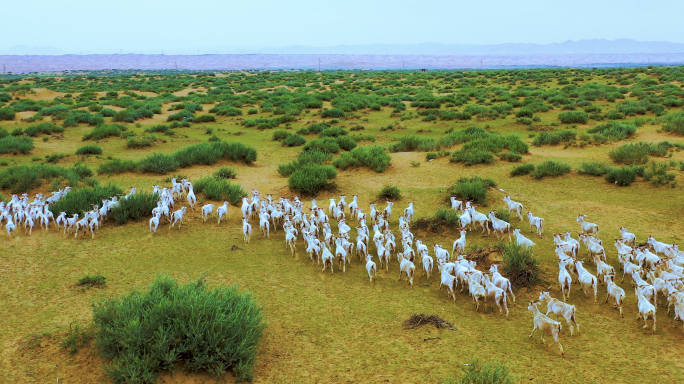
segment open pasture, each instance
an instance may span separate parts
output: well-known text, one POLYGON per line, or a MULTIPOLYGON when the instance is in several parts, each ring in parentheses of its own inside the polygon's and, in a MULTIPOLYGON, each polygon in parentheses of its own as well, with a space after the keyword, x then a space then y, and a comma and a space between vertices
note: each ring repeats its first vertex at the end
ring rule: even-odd
MULTIPOLYGON (((504 195, 524 204, 524 222, 511 215, 510 224, 534 242, 542 273, 540 285, 514 288, 516 305, 509 298, 509 320, 492 310, 477 312, 465 289, 453 302, 439 286, 439 272, 428 281, 417 262, 414 289, 398 278, 399 264, 392 254, 388 273, 379 269, 377 282, 369 283, 364 264, 355 258, 346 272, 324 273, 310 262, 300 236, 295 257, 286 250, 282 228, 271 230, 270 239, 263 238, 255 218, 250 245, 243 244, 239 198, 231 202, 227 220, 217 227, 215 216, 203 224, 199 208, 205 203, 223 204, 201 192, 179 231, 162 223, 155 235, 148 230, 149 216, 120 225, 109 218, 94 236, 65 236, 51 225, 48 232, 35 227, 30 237, 21 229, 0 239, 0 271, 2 376, 3 382, 109 382, 96 349, 88 342, 74 355, 60 345, 73 327, 90 325, 92 302, 143 289, 161 272, 185 283, 206 272, 210 285, 235 285, 254 294, 268 321, 254 368, 254 382, 440 382, 460 375, 460 367, 475 359, 504 362, 522 382, 679 382, 684 372, 682 323, 676 325, 664 306, 657 306, 658 331, 643 330, 631 281, 617 282, 625 291, 624 318, 605 300, 606 284, 598 287, 598 304, 583 294, 575 280, 569 302, 576 306, 580 333, 573 336, 562 318, 564 357, 553 343, 541 344, 539 331, 531 339, 532 316, 526 305, 549 287, 552 297, 561 298, 553 233, 581 230, 575 218, 582 213, 599 226, 609 265, 619 268, 614 241, 623 225, 642 243, 651 235, 663 242, 679 244, 684 233, 684 150, 684 69, 675 66, 632 69, 392 72, 360 71, 309 72, 101 72, 0 77, 0 194, 8 202, 11 194, 51 193, 70 184, 76 190, 109 185, 151 192, 153 185, 169 186, 176 174, 195 183, 225 167, 234 168, 236 177, 228 182, 278 198, 299 195, 307 208, 313 198, 291 189, 316 190, 318 205, 327 210, 329 199, 358 194, 359 206, 368 214, 370 203, 387 206, 379 191, 389 185, 400 188, 389 227, 398 235, 398 218, 410 201, 415 203, 415 219, 432 217, 439 208, 451 209, 448 197, 459 178, 481 176, 495 181, 479 211, 505 209, 504 195), (439 330, 429 326, 407 331, 401 324, 414 313, 434 314, 452 323, 458 330, 439 330), (85 289, 75 284, 88 273, 107 276, 106 287, 85 289), (545 219, 542 238, 529 231, 527 211, 545 219), (296 179, 316 173, 319 184, 312 186, 296 179), (257 150, 254 161, 243 147, 225 149, 238 142, 257 150), (511 177, 514 168, 533 165, 511 177)), ((416 238, 429 245, 440 242, 447 250, 460 235, 455 224, 432 231, 413 229, 416 238)), ((467 250, 496 245, 496 237, 468 231, 467 250)), ((159 382, 212 382, 210 376, 177 372, 159 382)), ((597 272, 582 245, 579 256, 592 274, 597 272)))

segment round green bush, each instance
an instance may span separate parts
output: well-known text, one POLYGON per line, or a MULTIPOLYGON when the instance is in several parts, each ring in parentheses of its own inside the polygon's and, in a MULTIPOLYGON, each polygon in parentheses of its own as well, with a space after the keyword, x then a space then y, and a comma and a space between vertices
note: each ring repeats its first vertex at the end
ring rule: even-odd
POLYGON ((303 166, 293 171, 288 180, 290 189, 309 196, 315 196, 318 192, 331 186, 328 180, 335 178, 337 173, 333 166, 325 165, 312 165, 303 166))

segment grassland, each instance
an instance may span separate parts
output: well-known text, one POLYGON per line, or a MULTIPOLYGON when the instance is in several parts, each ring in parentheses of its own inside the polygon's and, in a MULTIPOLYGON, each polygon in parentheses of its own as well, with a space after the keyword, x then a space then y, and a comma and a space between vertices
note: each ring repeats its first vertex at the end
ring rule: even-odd
MULTIPOLYGON (((93 240, 64 238, 54 230, 3 238, 0 253, 0 293, 3 303, 1 369, 3 382, 108 382, 95 349, 87 345, 73 356, 59 345, 71 327, 90 323, 92 301, 144 288, 161 272, 186 282, 206 271, 210 284, 235 284, 254 293, 268 320, 255 371, 255 382, 438 382, 458 374, 460 365, 476 358, 504 361, 522 381, 544 383, 561 382, 678 382, 684 373, 681 346, 684 336, 659 306, 657 332, 653 335, 636 320, 635 294, 628 283, 621 284, 627 293, 623 320, 610 304, 595 305, 574 284, 570 303, 577 305, 581 334, 571 339, 566 329, 561 337, 567 355, 528 336, 532 322, 525 303, 536 298, 540 289, 551 286, 552 295, 559 296, 552 233, 579 229, 575 219, 581 212, 600 225, 611 265, 618 266, 611 240, 624 225, 643 242, 649 234, 669 243, 679 243, 684 233, 684 197, 680 167, 684 154, 676 145, 647 159, 666 164, 675 181, 659 186, 640 177, 627 188, 576 172, 583 162, 598 161, 614 166, 608 152, 628 142, 684 144, 684 137, 663 130, 664 117, 682 110, 684 70, 680 68, 646 68, 636 69, 494 71, 400 72, 101 73, 79 76, 19 76, 0 79, 0 108, 13 108, 17 117, 0 125, 9 132, 44 122, 65 126, 64 131, 33 137, 34 148, 28 154, 0 154, 0 173, 11 166, 39 164, 49 155, 64 154, 57 166, 85 165, 95 170, 111 158, 136 162, 153 153, 171 154, 215 136, 221 141, 238 142, 257 148, 258 158, 252 165, 224 160, 208 165, 195 165, 164 175, 135 172, 95 175, 98 183, 149 190, 154 184, 170 185, 168 178, 179 173, 194 181, 227 166, 235 168, 240 186, 279 196, 292 196, 287 179, 278 173, 278 165, 292 161, 302 149, 271 140, 275 128, 294 132, 320 122, 375 138, 357 145, 390 147, 406 135, 441 143, 448 133, 476 125, 490 134, 514 135, 530 146, 519 163, 495 158, 494 163, 467 166, 444 155, 428 162, 425 152, 392 152, 392 165, 380 173, 364 167, 338 171, 335 191, 322 191, 317 198, 322 202, 342 194, 359 196, 360 205, 366 209, 386 184, 399 187, 403 198, 394 205, 397 211, 416 201, 416 218, 430 216, 446 203, 447 191, 461 177, 481 176, 495 179, 498 187, 490 191, 490 208, 501 208, 505 193, 547 221, 543 240, 530 235, 545 272, 543 285, 515 290, 518 305, 511 305, 510 322, 492 312, 478 314, 466 294, 458 295, 455 305, 439 287, 437 278, 427 281, 420 273, 414 290, 397 278, 397 260, 370 285, 363 265, 355 260, 347 273, 323 274, 307 260, 303 247, 294 259, 285 251, 282 231, 273 232, 270 241, 255 233, 249 247, 242 243, 238 209, 230 207, 227 225, 203 224, 198 211, 192 212, 182 229, 149 234, 146 222, 106 223, 93 240), (574 171, 558 177, 509 176, 512 169, 521 164, 540 164, 548 159, 570 164, 574 171), (436 314, 456 325, 458 331, 404 330, 400 323, 414 313, 436 314), (587 131, 609 120, 608 114, 618 122, 639 125, 635 133, 618 141, 594 136, 587 131), (165 132, 144 132, 183 110, 187 116, 213 115, 217 121, 185 124, 165 132), (533 146, 534 138, 542 132, 575 131, 576 139, 554 145, 533 146), (81 140, 100 124, 123 124, 121 134, 85 142, 81 140), (106 287, 83 289, 75 284, 88 273, 106 276, 106 287), (156 135, 151 147, 128 149, 128 138, 156 135), (587 119, 564 124, 559 113, 586 111, 587 119), (102 155, 75 155, 78 148, 92 144, 102 148, 102 155), (324 109, 342 111, 345 117, 321 117, 324 109), (76 109, 88 111, 93 117, 77 117, 76 109)), ((426 243, 450 244, 458 237, 455 228, 439 233, 416 233, 426 243)), ((163 382, 203 382, 207 376, 177 372, 163 382)), ((469 232, 468 245, 489 246, 496 239, 469 232)), ((47 192, 67 181, 45 182, 29 193, 47 192)), ((459 143, 438 149, 459 152, 465 144, 459 143)), ((512 224, 526 233, 529 226, 514 219, 512 224)), ((304 134, 307 141, 319 138, 319 134, 304 134)))

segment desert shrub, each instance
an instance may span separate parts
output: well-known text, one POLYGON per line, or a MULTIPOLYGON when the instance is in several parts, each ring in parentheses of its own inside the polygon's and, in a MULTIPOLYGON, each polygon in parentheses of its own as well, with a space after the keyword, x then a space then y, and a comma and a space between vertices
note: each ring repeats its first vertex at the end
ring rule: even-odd
POLYGON ((551 145, 556 145, 562 142, 568 142, 576 139, 576 133, 571 131, 563 131, 561 132, 543 132, 533 140, 533 146, 551 145))
POLYGON ((520 154, 525 154, 529 152, 529 146, 516 135, 509 135, 505 136, 501 135, 491 135, 487 137, 473 140, 464 144, 461 150, 464 151, 475 150, 488 151, 494 153, 498 153, 503 150, 506 149, 512 152, 520 154))
POLYGON ((371 147, 362 147, 356 148, 349 152, 343 154, 333 161, 332 165, 339 169, 345 170, 354 167, 365 166, 377 172, 384 172, 391 163, 391 157, 387 152, 383 146, 373 146, 371 147))
POLYGON ((34 149, 34 145, 33 141, 30 137, 20 136, 19 137, 13 136, 8 136, 0 139, 0 154, 4 154, 11 153, 15 155, 19 153, 23 154, 27 154, 34 149))
POLYGON ((509 223, 511 222, 511 212, 506 208, 501 208, 497 210, 496 209, 495 216, 496 218, 500 219, 509 223))
POLYGON ((65 338, 62 342, 59 343, 62 348, 68 349, 70 354, 73 355, 77 353, 79 349, 89 343, 94 337, 93 330, 91 327, 83 328, 77 324, 69 329, 65 338))
POLYGON ((298 146, 304 145, 306 143, 306 139, 304 137, 297 134, 292 134, 288 136, 281 142, 281 145, 289 147, 298 146))
POLYGON ((222 167, 214 173, 214 177, 221 179, 234 179, 237 177, 237 173, 235 169, 231 167, 224 167, 226 166, 222 167))
POLYGON ((110 108, 103 108, 100 112, 100 114, 104 117, 113 117, 116 113, 116 111, 110 108))
POLYGON ((624 140, 635 133, 637 130, 637 125, 630 123, 623 123, 612 120, 604 124, 600 124, 591 128, 586 132, 595 134, 593 140, 594 141, 598 141, 599 143, 611 141, 617 141, 624 140), (600 137, 595 136, 600 134, 600 137))
POLYGON ((625 144, 617 148, 615 148, 608 153, 610 157, 614 162, 628 165, 643 164, 647 163, 649 158, 649 154, 656 151, 655 147, 648 143, 642 142, 632 143, 625 144))
POLYGON ((258 112, 258 109, 256 108, 251 108, 246 112, 250 115, 259 113, 258 112))
POLYGON ((87 274, 87 275, 77 281, 76 285, 78 286, 93 287, 98 286, 102 286, 106 285, 106 276, 99 274, 92 275, 87 274))
POLYGON ((117 174, 129 172, 134 172, 137 168, 138 165, 133 161, 129 160, 122 160, 117 158, 107 162, 100 164, 97 171, 98 174, 117 174))
POLYGON ((636 180, 637 175, 639 172, 639 168, 644 169, 641 167, 611 167, 608 171, 605 177, 606 181, 610 183, 613 183, 619 186, 628 186, 636 180))
POLYGON ((515 176, 527 175, 534 171, 535 166, 532 164, 524 164, 517 166, 511 171, 510 176, 514 177, 515 176))
POLYGON ((100 140, 109 137, 120 137, 122 132, 127 130, 127 127, 120 124, 113 124, 109 125, 100 125, 95 127, 92 131, 87 134, 83 136, 82 141, 90 140, 100 140))
POLYGON ((441 151, 437 152, 428 152, 426 155, 426 160, 433 160, 438 158, 445 157, 451 155, 451 152, 447 151, 441 151))
POLYGON ((504 152, 497 155, 502 160, 510 162, 518 162, 522 160, 522 155, 512 152, 504 152))
POLYGON ((326 109, 322 111, 321 112, 321 117, 326 118, 326 117, 337 118, 341 118, 345 116, 345 114, 342 110, 336 109, 332 108, 334 109, 326 109))
POLYGON ((340 136, 335 139, 339 147, 344 150, 349 151, 353 149, 357 146, 356 141, 355 141, 351 138, 347 136, 340 136))
POLYGON ((510 372, 506 366, 496 362, 485 362, 483 363, 478 360, 474 360, 469 364, 463 365, 461 368, 464 374, 460 380, 451 379, 443 382, 443 384, 512 384, 516 383, 516 379, 510 372))
POLYGON ((197 180, 193 183, 195 192, 204 194, 208 199, 220 201, 227 201, 232 204, 237 204, 242 200, 242 196, 246 196, 247 194, 239 184, 234 184, 223 178, 219 178, 211 176, 208 176, 197 180))
POLYGON ((601 176, 607 174, 611 168, 608 164, 601 162, 594 161, 592 162, 583 162, 578 170, 578 174, 586 174, 596 176, 601 176))
POLYGON ((210 110, 208 111, 211 113, 215 113, 216 115, 223 116, 238 116, 243 114, 243 111, 241 109, 230 106, 224 106, 218 105, 210 110))
POLYGON ((92 169, 82 165, 77 165, 67 168, 50 164, 37 164, 35 165, 17 165, 9 167, 0 172, 0 188, 10 189, 13 194, 29 192, 40 185, 45 181, 57 179, 67 181, 69 185, 76 186, 81 180, 92 176, 92 169))
POLYGON ((558 176, 569 173, 572 169, 570 165, 564 163, 551 160, 547 160, 537 165, 535 169, 532 173, 532 176, 538 179, 549 176, 558 176))
POLYGON ((139 137, 129 137, 126 143, 126 147, 130 149, 136 149, 152 147, 156 141, 157 137, 153 135, 147 135, 139 137))
POLYGON ((425 152, 439 149, 439 145, 433 139, 427 138, 423 138, 416 136, 405 136, 400 138, 398 143, 393 144, 388 147, 390 152, 407 152, 418 151, 425 152))
POLYGON ((265 326, 261 310, 249 293, 239 294, 237 286, 209 289, 201 277, 182 286, 169 276, 158 276, 146 292, 135 291, 121 298, 107 299, 93 306, 93 321, 96 331, 95 345, 103 357, 112 361, 105 370, 115 383, 154 383, 160 370, 169 369, 178 361, 185 361, 185 367, 191 370, 207 370, 218 376, 231 368, 238 381, 250 380, 256 357, 256 350, 265 326))
POLYGON ((450 157, 450 162, 462 162, 468 166, 479 164, 488 164, 494 162, 494 156, 487 151, 481 150, 469 150, 467 151, 461 150, 459 151, 454 151, 451 158, 450 157))
POLYGON ((400 190, 397 186, 387 185, 386 184, 381 190, 378 196, 379 198, 389 200, 397 200, 401 198, 401 194, 400 190))
POLYGON ((143 132, 154 133, 162 133, 166 135, 170 136, 174 135, 175 132, 167 125, 155 125, 151 127, 144 130, 146 131, 143 132))
POLYGON ((179 164, 174 156, 159 153, 155 153, 144 158, 138 163, 137 167, 140 172, 147 173, 154 173, 163 175, 176 170, 179 168, 179 164))
POLYGON ((15 112, 12 108, 6 107, 3 108, 0 108, 0 121, 4 120, 9 121, 14 120, 16 116, 15 112))
POLYGON ((292 133, 289 132, 285 130, 277 130, 273 132, 272 139, 274 141, 281 141, 286 139, 287 137, 292 136, 292 133))
MULTIPOLYGON (((68 215, 79 214, 91 210, 93 205, 102 205, 102 199, 108 199, 112 196, 122 194, 122 190, 118 187, 110 184, 104 187, 98 186, 90 188, 81 188, 73 190, 49 207, 50 211, 56 216, 65 211, 68 215)), ((155 204, 152 208, 157 205, 155 199, 155 204)))
POLYGON ((340 152, 340 147, 336 139, 332 138, 324 138, 322 139, 317 139, 307 142, 303 149, 304 152, 314 151, 318 151, 331 154, 340 152))
POLYGON ((25 129, 24 132, 27 136, 36 137, 40 134, 44 134, 48 135, 54 133, 64 132, 64 127, 59 126, 52 123, 45 122, 39 124, 30 126, 25 129))
POLYGON ((88 145, 80 147, 76 151, 76 155, 99 155, 103 153, 103 151, 101 147, 94 145, 88 145))
POLYGON ((568 124, 586 124, 588 121, 588 114, 583 111, 568 111, 562 112, 558 115, 559 120, 563 123, 568 124))
POLYGON ((294 170, 290 175, 288 181, 290 189, 309 196, 315 196, 320 190, 327 189, 334 186, 328 181, 336 177, 337 173, 333 166, 325 165, 305 165, 294 170))
POLYGON ((54 164, 66 156, 65 154, 51 154, 45 156, 45 161, 48 163, 54 164))
MULTIPOLYGON (((638 167, 642 169, 642 173, 644 180, 652 182, 650 183, 657 187, 673 182, 675 178, 675 174, 671 172, 667 172, 668 167, 668 163, 658 163, 652 162, 646 167, 638 167)), ((676 183, 671 185, 676 186, 676 183)))
POLYGON ((442 207, 439 207, 431 219, 444 226, 452 227, 456 226, 460 226, 460 216, 455 210, 442 207))
POLYGON ((289 163, 279 165, 278 171, 282 176, 287 177, 289 176, 297 169, 307 165, 320 165, 332 159, 332 155, 328 153, 317 150, 311 150, 313 151, 303 152, 299 153, 296 159, 289 163))
POLYGON ((214 122, 216 121, 216 117, 214 115, 204 114, 206 115, 201 115, 196 117, 193 121, 195 123, 203 123, 214 122))
POLYGON ((684 111, 678 111, 680 112, 670 113, 663 117, 663 123, 662 128, 664 131, 681 135, 684 135, 684 111))
POLYGON ((503 274, 510 280, 512 284, 518 287, 529 287, 539 282, 541 277, 540 262, 538 258, 533 255, 531 249, 526 248, 516 243, 508 243, 499 242, 497 247, 501 249, 501 254, 503 261, 503 274))
POLYGON ((496 186, 496 182, 490 178, 484 179, 478 176, 472 178, 462 177, 457 182, 452 188, 451 195, 457 196, 465 200, 473 200, 476 204, 485 205, 487 204, 487 193, 488 189, 496 186))
POLYGON ((320 132, 320 136, 323 137, 335 137, 335 138, 348 135, 348 131, 342 128, 338 127, 329 127, 331 128, 327 128, 320 132))
POLYGON ((181 111, 171 115, 167 117, 167 122, 178 121, 193 121, 194 117, 194 113, 191 112, 187 110, 183 110, 181 111))
POLYGON ((300 130, 296 132, 301 135, 312 134, 318 134, 331 126, 326 123, 315 123, 305 128, 300 129, 300 130))
POLYGON ((257 151, 254 147, 248 146, 239 142, 221 142, 212 144, 220 153, 222 158, 229 160, 243 163, 249 165, 253 163, 257 160, 257 151))
POLYGON ((157 201, 159 201, 159 195, 145 191, 141 191, 127 198, 120 199, 118 205, 113 208, 110 215, 118 224, 125 224, 130 220, 139 221, 144 218, 152 216, 152 211, 157 205, 157 201))

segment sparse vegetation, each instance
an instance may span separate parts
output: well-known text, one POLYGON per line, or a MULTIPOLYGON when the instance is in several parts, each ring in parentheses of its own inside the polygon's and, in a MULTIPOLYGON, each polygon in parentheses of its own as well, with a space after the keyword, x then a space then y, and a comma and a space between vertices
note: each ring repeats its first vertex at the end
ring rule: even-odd
POLYGON ((381 189, 381 190, 378 196, 380 199, 393 200, 391 201, 398 200, 401 198, 401 194, 400 190, 397 186, 387 185, 381 189))

